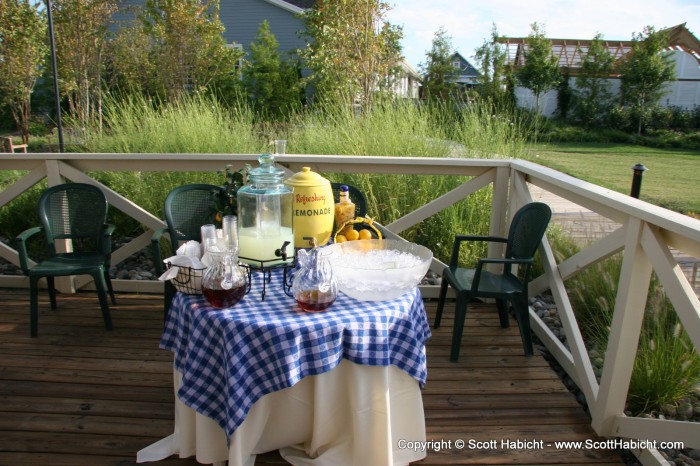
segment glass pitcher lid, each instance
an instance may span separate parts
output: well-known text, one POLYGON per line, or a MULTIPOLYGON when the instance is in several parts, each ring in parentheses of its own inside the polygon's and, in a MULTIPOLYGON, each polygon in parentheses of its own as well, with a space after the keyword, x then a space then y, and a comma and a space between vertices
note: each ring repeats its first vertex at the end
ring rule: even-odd
POLYGON ((280 183, 284 175, 284 170, 276 168, 274 165, 274 155, 270 154, 261 154, 258 159, 260 166, 250 170, 248 174, 251 184, 255 185, 270 184, 275 184, 280 183))

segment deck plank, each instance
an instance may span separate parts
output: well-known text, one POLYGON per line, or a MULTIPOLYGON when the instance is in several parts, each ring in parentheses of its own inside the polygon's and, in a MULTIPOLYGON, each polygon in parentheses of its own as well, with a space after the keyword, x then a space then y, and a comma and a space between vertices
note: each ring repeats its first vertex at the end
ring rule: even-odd
MULTIPOLYGON (((95 293, 59 295, 59 308, 51 312, 46 296, 40 298, 39 338, 29 339, 27 290, 0 290, 0 464, 125 466, 135 464, 136 451, 173 432, 172 355, 158 347, 162 324, 162 297, 153 295, 119 294, 112 309, 115 331, 105 332, 95 293)), ((596 438, 586 414, 541 355, 524 358, 517 327, 502 329, 492 305, 476 304, 469 311, 459 363, 448 362, 452 324, 449 306, 439 329, 435 329, 427 348, 429 375, 423 394, 428 441, 432 441, 426 459, 415 464, 424 466, 485 464, 531 465, 536 464, 605 465, 624 464, 614 451, 556 447, 556 441, 583 441, 596 438), (543 448, 518 448, 517 444, 501 446, 501 440, 541 442, 543 448), (465 448, 456 448, 457 440, 464 440, 465 448)), ((287 464, 276 451, 258 456, 257 465, 287 464)), ((199 464, 193 459, 172 458, 156 464, 167 466, 185 466, 199 464)), ((435 303, 431 300, 425 303, 432 323, 435 303)))

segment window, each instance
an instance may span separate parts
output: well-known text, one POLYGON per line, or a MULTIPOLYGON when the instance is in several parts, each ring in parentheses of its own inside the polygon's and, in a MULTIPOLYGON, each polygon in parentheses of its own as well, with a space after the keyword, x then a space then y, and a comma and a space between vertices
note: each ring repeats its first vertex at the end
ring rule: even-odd
POLYGON ((234 71, 238 74, 240 75, 243 67, 244 61, 244 51, 243 46, 244 45, 233 42, 235 43, 227 44, 226 47, 228 48, 237 50, 241 52, 237 63, 234 67, 234 71))

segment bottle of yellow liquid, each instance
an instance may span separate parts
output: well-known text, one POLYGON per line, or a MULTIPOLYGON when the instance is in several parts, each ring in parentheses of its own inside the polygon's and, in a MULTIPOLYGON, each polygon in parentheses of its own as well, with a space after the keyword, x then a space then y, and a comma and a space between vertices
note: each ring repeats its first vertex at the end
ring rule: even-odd
POLYGON ((355 205, 351 200, 349 196, 349 189, 347 185, 341 185, 339 188, 339 202, 335 204, 335 220, 336 228, 340 228, 344 223, 355 218, 355 205))

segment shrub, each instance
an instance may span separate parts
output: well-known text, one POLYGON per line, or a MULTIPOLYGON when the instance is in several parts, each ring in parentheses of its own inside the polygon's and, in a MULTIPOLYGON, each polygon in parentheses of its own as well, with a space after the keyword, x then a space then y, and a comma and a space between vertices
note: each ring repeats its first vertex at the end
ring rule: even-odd
POLYGON ((547 142, 570 143, 624 143, 628 144, 634 141, 634 136, 619 130, 610 128, 587 128, 579 126, 549 124, 546 128, 540 135, 540 139, 547 142))
POLYGON ((700 383, 700 358, 694 348, 690 339, 680 323, 672 307, 659 287, 654 287, 650 299, 652 304, 646 313, 642 337, 632 375, 627 403, 627 408, 636 415, 659 411, 666 405, 674 405, 689 397, 700 383))
POLYGON ((658 106, 652 107, 651 112, 650 119, 647 124, 648 128, 663 129, 667 129, 676 128, 673 126, 674 112, 671 108, 658 106))
POLYGON ((671 118, 670 127, 675 129, 687 131, 693 129, 693 109, 689 110, 675 106, 670 109, 671 111, 671 118))
POLYGON ((635 125, 630 111, 621 105, 613 105, 608 112, 607 122, 608 126, 628 133, 636 131, 635 125))
POLYGON ((50 134, 50 130, 45 121, 39 119, 33 118, 29 124, 29 132, 32 136, 37 137, 42 137, 46 136, 50 134))
MULTIPOLYGON (((272 132, 284 131, 290 153, 456 157, 497 157, 501 154, 518 157, 524 154, 523 124, 519 118, 503 116, 492 106, 469 105, 457 108, 445 105, 426 105, 388 100, 377 102, 372 111, 359 115, 345 109, 320 105, 297 114, 282 128, 256 124, 248 107, 242 104, 225 108, 208 98, 192 97, 173 104, 149 102, 141 98, 131 96, 120 100, 112 98, 106 111, 104 130, 92 130, 86 137, 86 150, 93 152, 210 153, 259 153, 267 150, 268 138, 272 132)), ((370 214, 383 223, 387 223, 447 192, 466 180, 452 177, 413 175, 373 175, 324 173, 332 181, 342 181, 357 186, 366 194, 370 214)), ((484 189, 476 195, 449 208, 401 235, 432 248, 437 258, 448 260, 453 236, 464 231, 486 233, 491 200, 491 189, 484 189)), ((98 179, 155 215, 162 216, 162 203, 168 191, 177 185, 195 182, 223 183, 221 176, 214 173, 120 173, 98 173, 98 179)), ((114 221, 122 234, 134 235, 142 230, 141 225, 116 211, 114 221)))
POLYGON ((262 151, 267 145, 256 138, 253 129, 253 114, 247 106, 236 106, 228 110, 216 99, 199 95, 185 96, 176 101, 166 103, 131 94, 123 97, 113 95, 105 102, 104 128, 90 128, 86 134, 85 150, 93 152, 168 153, 254 153, 262 151))
MULTIPOLYGON (((695 350, 689 338, 680 325, 676 314, 655 276, 651 282, 647 304, 627 400, 627 408, 636 415, 660 410, 663 405, 677 403, 693 394, 696 386, 700 383, 700 356, 695 350)), ((618 254, 584 270, 566 283, 578 323, 588 347, 593 348, 603 354, 608 344, 610 326, 612 322, 621 266, 621 256, 618 254)))
POLYGON ((700 129, 700 105, 696 105, 690 112, 690 117, 691 125, 690 127, 697 130, 700 129))
MULTIPOLYGON (((34 186, 23 193, 6 205, 0 211, 0 236, 10 239, 14 237, 26 229, 38 225, 39 221, 38 209, 37 207, 39 198, 46 187, 46 182, 42 182, 34 186)), ((3 179, 0 180, 0 191, 7 185, 14 181, 13 174, 18 178, 24 173, 16 172, 9 173, 4 171, 3 179)))

